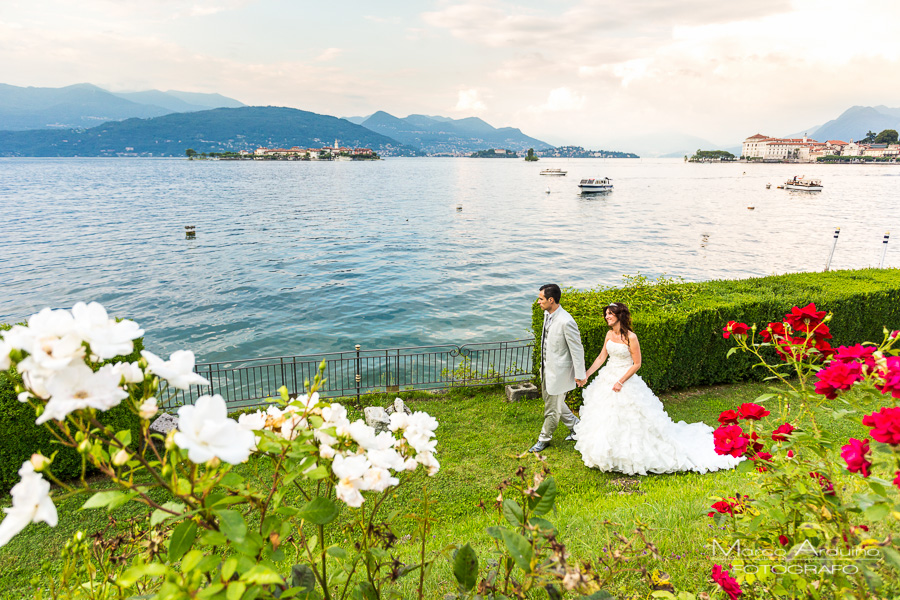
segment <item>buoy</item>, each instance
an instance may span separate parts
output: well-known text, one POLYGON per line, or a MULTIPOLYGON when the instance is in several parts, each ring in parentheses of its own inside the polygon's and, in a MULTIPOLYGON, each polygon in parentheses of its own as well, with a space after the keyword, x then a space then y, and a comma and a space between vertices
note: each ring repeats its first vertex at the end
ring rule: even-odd
POLYGON ((551 190, 549 186, 548 186, 545 191, 545 193, 550 194, 551 192, 551 190))
POLYGON ((464 209, 463 208, 462 204, 458 204, 456 207, 456 209, 459 213, 460 212, 464 209))
POLYGON ((191 225, 186 225, 185 227, 185 231, 186 239, 194 239, 195 237, 195 226, 191 225))

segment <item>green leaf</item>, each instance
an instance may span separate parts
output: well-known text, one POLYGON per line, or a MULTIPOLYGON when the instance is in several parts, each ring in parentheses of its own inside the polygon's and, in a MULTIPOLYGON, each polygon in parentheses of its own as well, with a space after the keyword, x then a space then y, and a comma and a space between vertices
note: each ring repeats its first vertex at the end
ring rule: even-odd
POLYGON ((328 477, 328 470, 322 465, 320 465, 313 470, 306 473, 306 477, 310 480, 319 480, 328 477))
POLYGON ((226 560, 223 564, 221 571, 222 580, 229 581, 236 570, 238 562, 236 558, 232 557, 226 560))
POLYGON ((131 445, 132 437, 130 430, 121 430, 115 434, 115 438, 121 442, 126 447, 131 445))
POLYGON ((509 523, 514 527, 520 527, 524 521, 524 517, 522 509, 514 500, 508 498, 504 500, 502 507, 502 513, 509 523))
POLYGON ((464 546, 456 551, 453 562, 453 574, 460 586, 467 592, 472 590, 477 583, 478 569, 478 559, 476 553, 468 543, 464 546))
POLYGON ((880 547, 880 552, 881 551, 886 563, 891 565, 896 572, 900 573, 900 552, 888 546, 880 547))
POLYGON ((886 497, 886 491, 884 486, 877 482, 869 479, 868 483, 869 487, 877 494, 881 496, 886 497))
POLYGON ((877 503, 867 508, 864 512, 866 519, 872 521, 879 521, 885 518, 890 512, 890 506, 886 503, 877 503))
POLYGON ((533 513, 537 516, 541 516, 555 509, 555 501, 557 494, 557 486, 554 477, 549 477, 538 487, 538 492, 542 496, 535 506, 533 513), (546 484, 546 487, 542 493, 541 489, 546 484))
POLYGON ((226 593, 226 600, 240 600, 244 593, 246 589, 246 583, 239 581, 229 582, 226 593))
POLYGON ((140 565, 130 568, 116 579, 117 585, 127 588, 135 584, 140 578, 148 576, 161 576, 165 574, 167 569, 166 565, 159 563, 147 563, 149 564, 140 565))
POLYGON ((197 524, 192 520, 186 520, 178 525, 173 532, 169 542, 168 551, 168 559, 170 563, 177 563, 191 547, 197 535, 197 524))
POLYGON ((269 584, 279 584, 284 582, 283 578, 275 571, 266 565, 256 564, 241 576, 241 580, 249 583, 262 585, 269 584))
POLYGON ((362 600, 379 600, 377 591, 370 582, 365 581, 358 584, 354 591, 353 597, 362 600))
POLYGON ((505 531, 505 528, 496 526, 486 528, 486 532, 493 538, 499 541, 503 541, 503 537, 502 532, 505 531))
POLYGON ((316 582, 315 575, 311 567, 306 564, 295 564, 291 570, 291 583, 292 587, 298 587, 307 593, 315 590, 316 582))
POLYGON ((339 512, 339 508, 336 503, 328 498, 322 497, 316 497, 301 508, 298 514, 299 517, 316 525, 324 525, 329 523, 335 519, 339 512))
POLYGON ((338 546, 334 545, 327 548, 326 553, 342 561, 346 560, 348 558, 348 554, 346 550, 338 546))
POLYGON ((511 557, 519 568, 528 573, 532 572, 531 561, 533 557, 533 550, 525 537, 515 532, 506 529, 502 529, 502 535, 508 551, 511 557))
POLYGON ((531 517, 529 520, 529 524, 538 528, 538 533, 544 536, 550 535, 557 536, 557 530, 553 524, 547 520, 540 517, 531 517))
POLYGON ((219 530, 228 540, 238 543, 243 542, 247 533, 247 526, 243 517, 238 511, 227 509, 213 511, 219 517, 219 530))
POLYGON ((203 552, 199 550, 190 550, 181 560, 181 570, 183 574, 191 571, 200 563, 204 556, 203 552))
POLYGON ((104 492, 97 492, 82 505, 81 509, 108 507, 111 509, 114 502, 117 507, 129 499, 129 497, 126 493, 118 491, 106 491, 104 492))
MULTIPOLYGON (((170 518, 175 518, 175 515, 160 509, 156 509, 151 516, 151 527, 156 525, 170 518)), ((177 502, 167 502, 162 505, 162 508, 174 511, 181 513, 184 508, 184 504, 177 502)))

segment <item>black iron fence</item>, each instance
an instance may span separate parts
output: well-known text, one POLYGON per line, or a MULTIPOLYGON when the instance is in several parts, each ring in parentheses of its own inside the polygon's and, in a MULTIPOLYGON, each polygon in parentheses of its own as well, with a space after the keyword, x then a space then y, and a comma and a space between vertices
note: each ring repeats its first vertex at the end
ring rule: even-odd
POLYGON ((170 405, 193 404, 199 396, 206 394, 220 394, 232 409, 258 405, 266 399, 276 396, 280 387, 285 386, 291 394, 303 393, 307 385, 312 382, 324 362, 323 385, 318 389, 321 396, 332 397, 360 396, 367 393, 446 388, 454 386, 476 386, 528 380, 532 377, 533 338, 501 342, 366 350, 357 346, 353 351, 301 356, 272 357, 247 360, 196 364, 195 371, 209 381, 209 386, 195 386, 186 391, 178 390, 170 401, 170 405))

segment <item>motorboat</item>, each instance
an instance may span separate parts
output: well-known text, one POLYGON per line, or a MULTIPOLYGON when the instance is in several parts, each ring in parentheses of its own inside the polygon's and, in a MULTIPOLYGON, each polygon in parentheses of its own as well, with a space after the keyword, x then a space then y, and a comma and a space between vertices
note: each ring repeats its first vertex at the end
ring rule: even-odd
POLYGON ((820 179, 807 179, 802 176, 799 177, 795 176, 784 183, 783 188, 787 190, 812 191, 823 191, 823 186, 820 179))
POLYGON ((598 178, 582 179, 578 185, 582 193, 608 192, 613 190, 613 185, 610 178, 606 177, 604 178, 598 178))
POLYGON ((549 168, 541 171, 539 175, 556 176, 565 176, 568 172, 557 168, 549 168))

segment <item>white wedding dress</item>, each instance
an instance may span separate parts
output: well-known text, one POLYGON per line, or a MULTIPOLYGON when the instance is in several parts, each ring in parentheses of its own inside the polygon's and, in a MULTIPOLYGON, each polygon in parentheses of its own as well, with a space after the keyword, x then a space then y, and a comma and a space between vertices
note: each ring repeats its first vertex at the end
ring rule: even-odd
POLYGON ((742 459, 717 455, 714 449, 713 429, 704 423, 673 422, 665 411, 661 402, 636 373, 626 381, 619 392, 613 392, 613 386, 633 364, 628 345, 609 340, 606 345, 609 356, 607 364, 601 368, 593 382, 585 388, 579 422, 573 427, 578 439, 575 447, 581 454, 585 465, 605 471, 615 471, 630 475, 687 471, 706 472, 732 468, 742 459))

